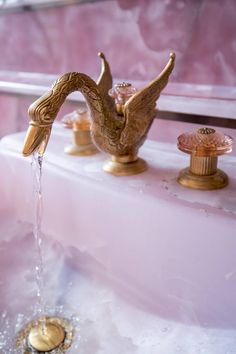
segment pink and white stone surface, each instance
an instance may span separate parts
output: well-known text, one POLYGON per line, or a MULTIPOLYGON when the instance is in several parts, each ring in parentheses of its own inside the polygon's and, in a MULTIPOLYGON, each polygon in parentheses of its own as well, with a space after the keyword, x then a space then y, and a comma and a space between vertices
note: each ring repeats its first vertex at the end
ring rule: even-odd
MULTIPOLYGON (((222 190, 206 192, 189 190, 177 185, 176 178, 179 170, 188 164, 188 157, 177 150, 175 145, 147 141, 140 150, 140 154, 149 164, 149 171, 136 176, 117 178, 102 172, 102 163, 108 156, 99 154, 89 158, 76 158, 63 154, 63 147, 70 142, 69 132, 56 123, 44 160, 43 171, 43 198, 44 212, 42 228, 43 232, 63 247, 63 263, 69 257, 69 270, 65 264, 60 268, 64 275, 56 273, 60 280, 76 277, 73 289, 64 296, 73 297, 72 306, 86 317, 85 333, 92 327, 91 343, 97 343, 93 352, 106 354, 110 351, 106 336, 110 333, 109 340, 115 340, 114 349, 129 353, 140 353, 155 354, 158 347, 163 354, 180 352, 194 354, 203 348, 207 354, 222 353, 235 350, 236 311, 234 298, 235 290, 235 241, 236 211, 235 180, 236 164, 235 157, 229 155, 220 160, 220 167, 227 172, 230 178, 230 185, 222 190), (104 332, 99 331, 95 320, 103 315, 106 320, 104 332), (80 284, 79 271, 89 272, 80 284), (82 300, 79 310, 76 306, 78 297, 82 300), (93 276, 100 278, 99 283, 93 283, 93 276), (92 294, 100 294, 96 300, 92 294), (86 300, 82 294, 88 294, 86 300)), ((24 133, 3 138, 0 145, 1 180, 2 196, 4 203, 3 209, 14 211, 14 219, 29 224, 32 219, 32 174, 29 159, 21 156, 24 133)), ((0 276, 9 271, 5 265, 0 276)), ((16 263, 19 256, 16 251, 16 263)), ((48 246, 49 253, 52 246, 48 246)))
MULTIPOLYGON (((50 305, 61 304, 68 307, 81 317, 82 354, 91 350, 95 353, 108 354, 113 346, 113 352, 154 354, 158 349, 163 353, 197 353, 203 349, 209 354, 233 351, 236 346, 235 339, 234 277, 235 269, 234 239, 235 221, 235 158, 227 157, 220 166, 231 175, 231 185, 224 190, 215 192, 197 192, 184 189, 176 184, 175 179, 178 170, 187 164, 186 158, 171 145, 147 142, 140 153, 149 162, 150 170, 142 175, 118 179, 101 172, 101 164, 105 157, 101 154, 90 158, 77 159, 62 154, 63 147, 70 141, 69 133, 56 124, 45 159, 43 173, 44 210, 43 230, 53 241, 46 240, 45 258, 52 261, 47 263, 47 291, 50 305), (102 331, 97 323, 101 321, 105 324, 102 331), (103 280, 96 282, 94 276, 103 280)), ((0 151, 2 177, 1 190, 2 198, 1 219, 6 221, 1 224, 1 259, 2 265, 1 278, 2 292, 1 309, 8 310, 7 317, 18 311, 24 311, 24 302, 32 303, 34 299, 32 267, 34 254, 29 223, 32 219, 32 201, 30 159, 23 158, 20 154, 24 133, 2 139, 0 151), (12 299, 17 287, 22 285, 20 292, 21 302, 12 299), (9 232, 10 217, 21 222, 11 224, 9 232), (9 269, 9 257, 13 260, 9 269), (17 279, 13 276, 17 268, 17 279), (20 247, 26 251, 19 252, 20 247)))
MULTIPOLYGON (((215 97, 215 86, 220 85, 220 96, 224 91, 223 86, 234 87, 236 80, 236 63, 234 59, 236 49, 235 38, 236 24, 235 20, 236 12, 236 5, 234 0, 221 1, 201 0, 197 1, 189 0, 147 0, 110 0, 83 4, 30 12, 14 13, 1 16, 0 21, 0 45, 1 53, 0 60, 1 80, 6 76, 6 72, 28 72, 52 74, 58 76, 67 71, 77 71, 84 72, 96 78, 100 69, 100 65, 97 55, 98 51, 103 50, 109 59, 114 77, 130 80, 139 80, 146 81, 154 78, 165 64, 170 51, 174 50, 177 54, 176 66, 170 81, 176 83, 187 83, 205 85, 213 87, 205 93, 210 97, 215 97)), ((0 105, 1 112, 0 123, 0 135, 20 130, 26 127, 27 118, 26 114, 28 102, 11 97, 1 96, 0 105)), ((33 79, 28 75, 29 81, 40 82, 40 75, 33 79)), ((228 99, 236 100, 235 94, 226 93, 228 99)), ((14 80, 14 73, 7 75, 9 80, 14 80)), ((187 90, 183 95, 192 95, 192 92, 187 90)), ((23 79, 15 75, 15 82, 23 79)), ((176 89, 171 93, 178 94, 176 89)))

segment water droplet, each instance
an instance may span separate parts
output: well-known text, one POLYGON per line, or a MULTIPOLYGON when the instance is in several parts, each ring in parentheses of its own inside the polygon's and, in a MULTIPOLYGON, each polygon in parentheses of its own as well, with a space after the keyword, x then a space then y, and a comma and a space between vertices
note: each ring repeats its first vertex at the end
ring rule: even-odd
POLYGON ((169 332, 170 331, 170 327, 163 327, 161 331, 164 333, 169 332))
POLYGON ((5 319, 7 315, 7 312, 5 310, 2 314, 2 318, 5 319))

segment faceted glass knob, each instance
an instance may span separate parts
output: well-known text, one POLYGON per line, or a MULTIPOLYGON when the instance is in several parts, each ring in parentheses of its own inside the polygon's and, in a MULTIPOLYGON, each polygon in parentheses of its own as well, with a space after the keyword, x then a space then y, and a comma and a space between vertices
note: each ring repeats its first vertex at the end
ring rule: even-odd
POLYGON ((74 131, 75 130, 86 131, 90 131, 90 124, 91 126, 90 119, 90 115, 88 111, 78 112, 77 110, 77 117, 78 118, 74 119, 72 126, 74 131))
POLYGON ((190 133, 184 133, 178 137, 178 148, 182 151, 186 153, 193 154, 196 156, 218 156, 232 151, 233 140, 230 136, 217 132, 212 128, 201 128, 196 131, 198 132, 190 133))
POLYGON ((64 150, 66 154, 77 156, 88 156, 96 154, 98 151, 93 143, 90 132, 90 128, 91 124, 90 119, 90 115, 88 111, 77 110, 72 113, 69 117, 69 121, 73 130, 72 143, 71 145, 66 146, 64 150))
POLYGON ((85 115, 87 119, 88 114, 87 110, 82 109, 78 109, 70 113, 65 115, 62 119, 62 122, 66 128, 71 128, 72 130, 74 122, 78 122, 79 121, 84 120, 85 115))
POLYGON ((137 89, 133 87, 130 83, 123 82, 121 83, 117 83, 113 88, 108 91, 108 93, 115 101, 117 111, 119 114, 123 114, 123 107, 128 100, 133 94, 137 92, 137 89))

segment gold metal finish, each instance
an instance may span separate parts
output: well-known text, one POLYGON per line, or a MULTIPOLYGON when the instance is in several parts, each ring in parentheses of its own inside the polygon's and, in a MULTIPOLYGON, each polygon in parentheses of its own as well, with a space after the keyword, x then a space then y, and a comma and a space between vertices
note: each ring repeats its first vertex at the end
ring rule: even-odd
POLYGON ((217 162, 218 158, 215 156, 209 156, 203 157, 205 156, 199 156, 191 155, 190 162, 190 171, 194 174, 201 176, 205 176, 214 174, 216 172, 217 168, 217 162))
POLYGON ((192 173, 189 168, 188 168, 181 170, 178 177, 178 181, 182 186, 194 189, 205 190, 210 190, 219 189, 224 187, 228 185, 228 176, 223 171, 219 169, 213 174, 212 175, 200 176, 197 175, 192 173))
POLYGON ((45 329, 42 324, 40 324, 32 328, 29 334, 28 341, 29 339, 29 344, 35 349, 40 352, 48 352, 56 348, 62 343, 63 343, 65 337, 65 333, 63 329, 60 325, 48 323, 49 324, 45 324, 45 329))
POLYGON ((98 151, 94 144, 93 143, 91 138, 90 127, 89 113, 84 111, 84 112, 77 111, 76 113, 76 117, 74 119, 72 123, 73 132, 73 136, 72 145, 66 146, 64 150, 66 152, 65 153, 76 156, 88 156, 96 154, 98 151))
POLYGON ((115 84, 115 87, 124 88, 130 87, 131 85, 131 83, 126 82, 123 82, 115 84))
POLYGON ((207 127, 202 127, 204 128, 199 128, 197 132, 199 133, 197 134, 207 135, 214 134, 216 132, 215 129, 207 127))
POLYGON ((143 172, 147 170, 148 166, 146 162, 143 159, 129 155, 125 155, 127 156, 113 156, 112 155, 111 160, 106 161, 103 167, 104 171, 114 175, 117 176, 126 176, 138 174, 143 172))
POLYGON ((185 153, 191 154, 190 163, 190 167, 179 172, 178 181, 183 186, 195 189, 208 190, 223 188, 228 184, 228 178, 225 173, 217 168, 218 156, 232 151, 233 139, 228 136, 217 132, 212 128, 200 128, 196 133, 188 134, 183 134, 178 137, 178 148, 185 153))
POLYGON ((65 353, 70 347, 72 343, 74 336, 74 331, 72 326, 66 319, 58 317, 42 317, 29 323, 19 332, 16 344, 18 348, 21 348, 24 354, 31 354, 50 353, 56 349, 55 353, 59 354, 65 353))
POLYGON ((144 143, 156 113, 156 102, 159 97, 161 92, 167 84, 170 75, 174 67, 175 58, 175 54, 171 53, 168 63, 160 74, 148 85, 130 97, 124 106, 122 116, 117 113, 114 100, 107 94, 112 85, 112 78, 108 62, 107 62, 103 53, 99 53, 102 60, 102 70, 99 79, 96 84, 90 77, 84 74, 75 72, 66 74, 57 80, 49 91, 31 105, 29 109, 29 115, 31 119, 29 127, 24 144, 23 155, 27 156, 38 150, 42 153, 45 151, 50 134, 52 125, 62 104, 68 95, 75 90, 79 90, 84 96, 90 109, 91 119, 91 132, 92 138, 96 146, 101 150, 117 157, 127 155, 136 156, 140 146, 144 143))

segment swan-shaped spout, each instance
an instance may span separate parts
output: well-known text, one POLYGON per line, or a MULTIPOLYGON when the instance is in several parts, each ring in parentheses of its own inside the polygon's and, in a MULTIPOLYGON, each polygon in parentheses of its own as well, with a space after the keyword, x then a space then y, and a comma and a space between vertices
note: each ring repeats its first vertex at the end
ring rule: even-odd
POLYGON ((112 111, 108 108, 113 104, 107 93, 112 86, 112 78, 108 62, 107 62, 103 53, 98 53, 102 60, 102 68, 100 76, 96 84, 90 77, 81 73, 73 72, 65 74, 54 82, 51 89, 30 105, 28 112, 31 119, 29 123, 29 127, 25 138, 23 150, 23 155, 27 156, 37 151, 42 154, 44 153, 50 136, 52 125, 60 108, 68 95, 77 90, 81 92, 85 97, 93 118, 93 126, 96 132, 104 123, 104 117, 110 117, 112 111))
POLYGON ((23 151, 23 155, 27 156, 37 151, 42 154, 44 153, 50 136, 52 125, 60 108, 68 95, 74 91, 78 90, 83 94, 85 98, 90 111, 91 119, 91 134, 95 144, 99 149, 112 155, 116 162, 127 163, 136 161, 138 150, 145 140, 153 120, 156 114, 156 101, 159 97, 161 92, 167 84, 170 75, 174 67, 175 58, 175 54, 171 53, 167 64, 160 74, 150 83, 145 87, 137 92, 127 100, 122 109, 123 114, 117 112, 114 100, 107 94, 112 85, 112 78, 109 66, 103 53, 98 53, 102 61, 102 68, 100 76, 97 83, 88 76, 82 73, 74 72, 65 74, 61 77, 53 84, 52 88, 30 106, 28 112, 31 119, 29 125, 24 144, 23 151))

